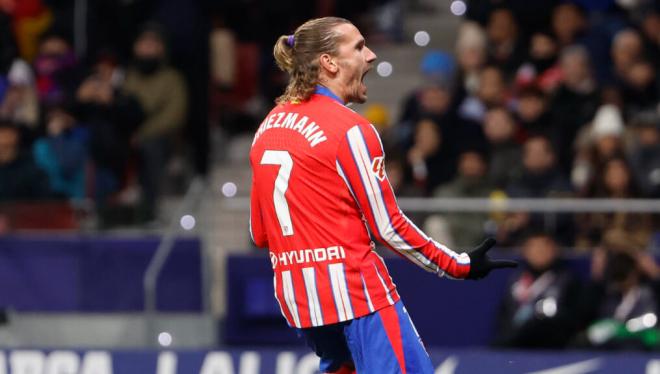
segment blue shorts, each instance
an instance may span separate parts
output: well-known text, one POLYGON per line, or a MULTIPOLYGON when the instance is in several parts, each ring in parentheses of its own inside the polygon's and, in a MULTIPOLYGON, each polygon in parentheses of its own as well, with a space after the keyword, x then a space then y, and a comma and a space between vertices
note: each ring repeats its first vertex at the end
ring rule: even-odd
POLYGON ((299 330, 306 339, 308 344, 320 358, 320 371, 325 374, 349 369, 354 367, 357 373, 378 373, 433 374, 433 366, 420 338, 402 302, 399 301, 393 305, 359 318, 341 323, 325 326, 299 330))

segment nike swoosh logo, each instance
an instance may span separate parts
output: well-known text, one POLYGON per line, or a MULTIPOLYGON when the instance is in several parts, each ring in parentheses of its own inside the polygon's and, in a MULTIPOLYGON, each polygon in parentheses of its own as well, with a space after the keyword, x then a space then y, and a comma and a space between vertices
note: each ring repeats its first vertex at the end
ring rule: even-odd
POLYGON ((598 358, 595 358, 571 364, 564 365, 553 368, 537 371, 527 373, 529 374, 584 374, 592 372, 600 368, 602 359, 598 358))

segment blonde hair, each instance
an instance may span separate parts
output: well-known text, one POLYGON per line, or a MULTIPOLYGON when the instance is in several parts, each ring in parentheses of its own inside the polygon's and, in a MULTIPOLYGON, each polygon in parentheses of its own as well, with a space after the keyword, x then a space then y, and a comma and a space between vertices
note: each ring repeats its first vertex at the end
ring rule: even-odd
POLYGON ((283 35, 279 37, 274 47, 273 54, 278 67, 289 74, 290 78, 289 83, 283 95, 277 98, 276 102, 279 104, 291 101, 307 101, 314 91, 319 79, 319 64, 318 57, 322 54, 336 55, 340 36, 333 28, 342 24, 350 24, 351 22, 345 19, 336 17, 324 17, 307 21, 296 29, 293 35, 283 35))

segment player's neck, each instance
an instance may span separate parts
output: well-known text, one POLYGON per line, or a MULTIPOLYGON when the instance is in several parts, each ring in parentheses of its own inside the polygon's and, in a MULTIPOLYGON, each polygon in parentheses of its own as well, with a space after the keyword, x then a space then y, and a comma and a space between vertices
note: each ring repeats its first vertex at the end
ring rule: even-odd
POLYGON ((346 104, 346 99, 342 89, 340 85, 338 84, 332 84, 335 83, 331 81, 327 81, 322 84, 320 84, 317 86, 326 89, 324 90, 329 90, 331 94, 341 101, 342 104, 346 104))

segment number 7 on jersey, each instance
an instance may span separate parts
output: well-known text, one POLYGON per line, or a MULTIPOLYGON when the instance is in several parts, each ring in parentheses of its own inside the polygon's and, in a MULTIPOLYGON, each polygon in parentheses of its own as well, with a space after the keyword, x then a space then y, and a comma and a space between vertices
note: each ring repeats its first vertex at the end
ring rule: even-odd
POLYGON ((288 151, 274 150, 266 150, 263 155, 261 161, 261 165, 280 165, 279 171, 274 185, 273 198, 275 210, 282 232, 283 236, 289 236, 294 235, 289 208, 285 197, 293 164, 293 161, 288 151))

